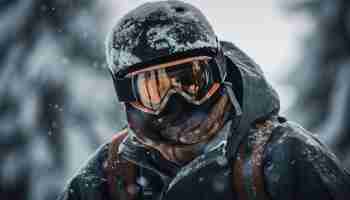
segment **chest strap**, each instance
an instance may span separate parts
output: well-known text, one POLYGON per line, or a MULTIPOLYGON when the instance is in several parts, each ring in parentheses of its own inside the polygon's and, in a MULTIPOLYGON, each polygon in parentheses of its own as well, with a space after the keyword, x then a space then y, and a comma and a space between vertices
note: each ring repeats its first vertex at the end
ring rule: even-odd
MULTIPOLYGON (((265 123, 256 125, 257 128, 253 130, 254 134, 250 135, 245 141, 240 144, 239 148, 233 168, 233 182, 235 190, 238 194, 238 198, 241 200, 268 200, 270 199, 266 191, 264 182, 263 161, 264 156, 263 156, 265 148, 272 134, 272 131, 274 127, 272 121, 266 121, 265 123)), ((118 153, 118 150, 121 143, 128 134, 127 130, 125 129, 114 136, 110 145, 108 155, 107 164, 105 168, 107 175, 109 193, 111 200, 136 200, 138 189, 136 184, 137 166, 130 162, 121 158, 118 153)))
POLYGON ((274 127, 272 121, 266 121, 265 123, 256 125, 256 129, 253 129, 254 133, 251 135, 240 144, 233 171, 234 178, 233 179, 234 186, 240 200, 270 200, 269 196, 266 191, 264 180, 263 161, 265 148, 271 136, 274 127))
POLYGON ((124 129, 113 137, 109 147, 107 161, 105 169, 107 176, 109 194, 111 200, 135 200, 138 192, 138 188, 136 184, 137 168, 134 164, 126 160, 121 158, 118 153, 119 147, 122 142, 128 135, 127 129, 124 129))

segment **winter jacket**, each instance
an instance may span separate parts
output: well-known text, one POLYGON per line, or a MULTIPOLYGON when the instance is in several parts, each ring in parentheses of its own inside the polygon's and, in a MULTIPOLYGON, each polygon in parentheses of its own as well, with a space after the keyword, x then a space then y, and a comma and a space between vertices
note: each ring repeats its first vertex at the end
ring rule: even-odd
MULTIPOLYGON (((165 160, 157 151, 149 149, 138 142, 131 134, 123 141, 118 150, 119 156, 137 166, 135 183, 137 187, 136 194, 136 199, 199 199, 203 200, 216 199, 248 200, 259 199, 284 200, 308 200, 312 199, 323 200, 344 200, 350 198, 350 175, 340 164, 336 157, 315 136, 298 125, 279 116, 279 99, 277 94, 266 80, 260 67, 234 45, 227 42, 221 42, 228 66, 228 77, 237 91, 242 91, 237 95, 242 107, 243 114, 238 122, 231 122, 225 126, 214 143, 207 151, 182 167, 178 167, 165 160), (263 148, 259 147, 260 137, 267 133, 271 135, 263 148), (260 182, 255 182, 256 171, 263 173, 260 182), (272 125, 267 129, 258 125, 267 121, 272 125), (266 196, 259 196, 257 190, 261 189, 262 185, 266 196), (243 173, 235 173, 234 168, 238 168, 243 173), (262 154, 253 154, 259 150, 262 154), (237 187, 237 183, 242 187, 237 187)), ((111 144, 107 143, 98 149, 83 168, 71 179, 59 200, 110 200, 106 172, 105 168, 109 149, 111 144)))

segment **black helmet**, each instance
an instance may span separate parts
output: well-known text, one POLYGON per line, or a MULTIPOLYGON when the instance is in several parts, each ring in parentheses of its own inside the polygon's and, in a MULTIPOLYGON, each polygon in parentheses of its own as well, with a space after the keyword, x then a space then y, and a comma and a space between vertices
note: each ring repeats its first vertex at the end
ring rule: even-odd
MULTIPOLYGON (((204 15, 196 8, 189 4, 179 1, 160 1, 158 2, 152 2, 144 4, 131 11, 121 19, 113 29, 107 40, 107 59, 109 67, 114 79, 117 77, 121 77, 131 70, 142 68, 147 64, 174 59, 174 57, 179 57, 188 56, 192 54, 208 54, 211 56, 221 54, 220 44, 211 26, 204 15)), ((226 70, 221 67, 220 72, 223 79, 226 74, 226 70)), ((222 59, 218 63, 223 62, 222 59)))

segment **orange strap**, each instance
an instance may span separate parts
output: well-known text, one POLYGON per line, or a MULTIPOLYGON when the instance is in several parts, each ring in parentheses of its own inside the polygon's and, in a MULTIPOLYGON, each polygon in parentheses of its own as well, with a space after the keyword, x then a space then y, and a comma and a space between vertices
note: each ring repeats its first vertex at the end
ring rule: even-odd
POLYGON ((108 153, 107 164, 105 168, 107 175, 108 187, 111 200, 135 200, 137 192, 136 179, 136 166, 132 163, 120 157, 118 151, 120 145, 124 139, 128 134, 127 129, 124 129, 113 137, 109 147, 108 153))
MULTIPOLYGON (((239 150, 233 168, 233 184, 240 200, 269 200, 269 196, 266 192, 264 183, 263 162, 263 154, 267 143, 272 134, 272 123, 268 121, 261 125, 257 125, 257 129, 253 136, 248 138, 248 141, 244 141, 239 147, 239 150)), ((121 143, 128 134, 127 129, 124 130, 116 134, 113 138, 109 147, 107 164, 105 168, 107 175, 110 196, 112 200, 135 200, 137 192, 136 179, 137 166, 130 162, 120 157, 118 153, 118 150, 121 143)))
POLYGON ((233 174, 234 178, 233 182, 237 193, 240 200, 270 200, 269 196, 265 190, 263 166, 264 150, 272 134, 273 125, 271 121, 266 121, 263 125, 258 125, 255 133, 240 145, 238 151, 237 158, 234 164, 233 174))

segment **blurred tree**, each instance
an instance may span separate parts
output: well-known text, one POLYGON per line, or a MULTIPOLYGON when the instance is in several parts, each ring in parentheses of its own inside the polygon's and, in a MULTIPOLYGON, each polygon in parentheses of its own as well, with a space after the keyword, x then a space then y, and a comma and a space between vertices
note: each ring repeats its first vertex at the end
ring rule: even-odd
MULTIPOLYGON (((92 98, 87 102, 83 100, 89 96, 77 96, 76 91, 83 87, 79 81, 82 77, 91 80, 96 80, 94 84, 99 84, 105 75, 100 66, 104 65, 102 36, 98 32, 101 18, 95 6, 96 2, 91 0, 0 0, 0 132, 0 199, 8 199, 21 200, 32 199, 39 200, 56 198, 57 193, 61 191, 64 174, 64 168, 67 164, 64 152, 66 146, 64 130, 73 123, 79 124, 81 135, 85 136, 91 149, 95 149, 102 141, 96 132, 96 117, 93 113, 98 109, 107 114, 109 121, 103 123, 111 125, 116 117, 111 114, 111 107, 104 105, 105 100, 96 101, 92 98)), ((89 91, 89 95, 93 96, 95 91, 89 91)))
POLYGON ((308 13, 312 18, 315 26, 311 33, 306 37, 305 41, 304 58, 295 72, 291 75, 293 82, 300 91, 300 97, 295 106, 291 109, 291 113, 296 116, 304 116, 302 118, 308 127, 314 131, 318 132, 321 136, 336 153, 342 161, 350 167, 350 126, 349 122, 350 114, 350 24, 350 1, 344 0, 301 0, 287 5, 291 11, 302 11, 308 13))

